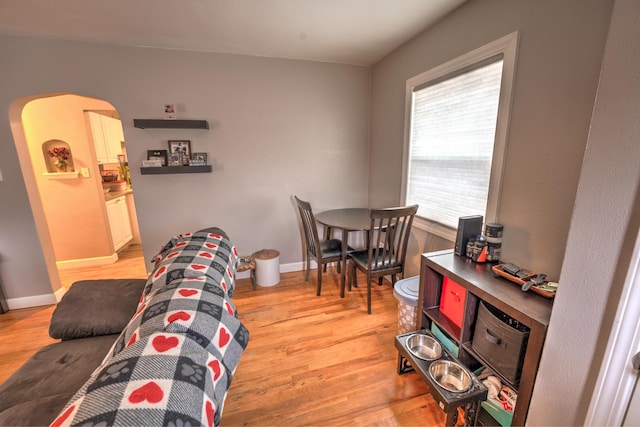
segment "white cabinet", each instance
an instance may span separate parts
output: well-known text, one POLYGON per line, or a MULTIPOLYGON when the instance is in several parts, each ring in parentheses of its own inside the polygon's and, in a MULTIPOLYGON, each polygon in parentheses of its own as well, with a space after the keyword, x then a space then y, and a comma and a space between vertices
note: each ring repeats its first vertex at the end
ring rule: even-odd
POLYGON ((98 164, 114 163, 118 162, 118 155, 122 153, 122 143, 124 140, 124 136, 121 121, 117 119, 92 112, 88 112, 96 154, 98 164))
POLYGON ((129 216, 129 212, 125 196, 121 196, 106 202, 106 208, 114 246, 114 250, 117 251, 130 241, 132 240, 132 230, 129 216))

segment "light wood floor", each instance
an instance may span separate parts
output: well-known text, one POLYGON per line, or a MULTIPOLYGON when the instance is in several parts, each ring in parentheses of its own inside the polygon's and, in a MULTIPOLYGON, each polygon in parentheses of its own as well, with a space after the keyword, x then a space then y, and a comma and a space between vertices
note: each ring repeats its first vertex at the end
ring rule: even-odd
MULTIPOLYGON (((359 277, 360 287, 348 293, 342 300, 339 296, 339 275, 330 266, 323 278, 322 296, 315 297, 315 271, 311 271, 311 281, 304 282, 304 272, 283 273, 279 285, 253 290, 249 279, 239 279, 234 299, 241 319, 250 331, 250 341, 237 369, 224 408, 222 425, 285 426, 320 425, 443 426, 446 417, 428 393, 428 389, 415 373, 396 375, 397 353, 392 342, 397 332, 397 302, 388 283, 373 287, 372 315, 366 315, 366 289, 364 277, 359 277)), ((48 324, 54 306, 9 311, 0 316, 0 381, 4 380, 39 348, 55 340, 48 337, 48 324)), ((124 269, 121 265, 110 277, 138 277, 143 260, 139 258, 124 269)))

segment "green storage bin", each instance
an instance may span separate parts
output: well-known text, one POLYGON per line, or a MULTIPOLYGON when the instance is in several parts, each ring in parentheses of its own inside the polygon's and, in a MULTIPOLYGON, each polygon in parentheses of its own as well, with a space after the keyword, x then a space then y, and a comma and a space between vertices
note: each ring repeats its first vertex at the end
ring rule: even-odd
POLYGON ((448 350, 457 358, 459 354, 459 346, 454 343, 447 335, 438 328, 436 324, 432 322, 431 327, 431 331, 437 340, 448 350))
POLYGON ((481 407, 499 423, 503 427, 511 427, 512 422, 513 418, 513 413, 505 410, 503 407, 494 402, 490 400, 485 401, 481 402, 481 407))

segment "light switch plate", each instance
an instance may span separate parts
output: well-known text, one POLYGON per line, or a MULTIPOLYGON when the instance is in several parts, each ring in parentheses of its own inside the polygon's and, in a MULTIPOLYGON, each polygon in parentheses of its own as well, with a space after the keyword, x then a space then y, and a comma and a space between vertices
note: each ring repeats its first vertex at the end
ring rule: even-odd
POLYGON ((88 168, 81 168, 81 175, 86 178, 88 178, 90 176, 88 168))

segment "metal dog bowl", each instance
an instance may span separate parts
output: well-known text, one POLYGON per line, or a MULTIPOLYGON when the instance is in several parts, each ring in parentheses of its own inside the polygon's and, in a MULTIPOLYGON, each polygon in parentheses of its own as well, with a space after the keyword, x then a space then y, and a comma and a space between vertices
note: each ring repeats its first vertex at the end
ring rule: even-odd
POLYGON ((472 385, 472 380, 470 375, 462 366, 455 362, 442 360, 432 362, 429 368, 429 373, 432 379, 441 387, 448 391, 461 393, 470 389, 472 385))
POLYGON ((422 334, 413 334, 407 340, 406 345, 408 350, 416 357, 425 360, 434 360, 440 358, 442 354, 442 346, 436 339, 430 336, 422 334))

